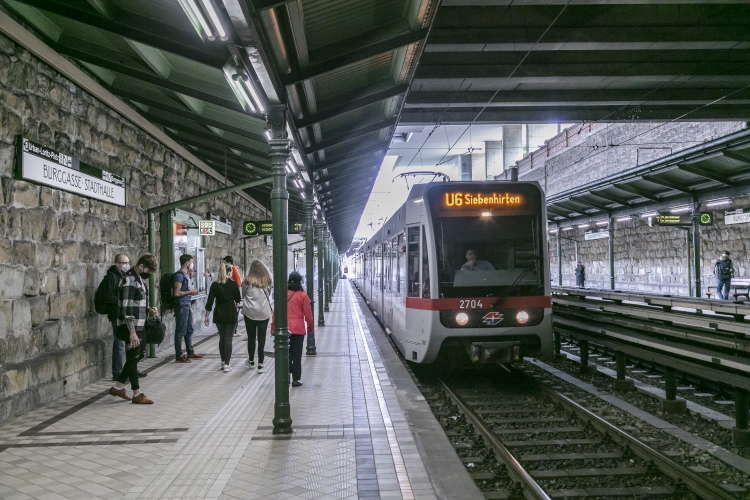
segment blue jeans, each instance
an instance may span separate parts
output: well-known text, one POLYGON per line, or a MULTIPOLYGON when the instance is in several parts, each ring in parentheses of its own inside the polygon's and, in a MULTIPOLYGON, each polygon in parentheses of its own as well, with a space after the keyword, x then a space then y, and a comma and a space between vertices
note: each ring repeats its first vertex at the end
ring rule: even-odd
POLYGON ((182 342, 184 337, 186 351, 188 356, 194 354, 194 351, 192 343, 193 327, 193 322, 192 313, 190 305, 179 305, 175 310, 175 336, 174 341, 176 357, 178 359, 183 356, 182 349, 182 342))
POLYGON ((720 300, 729 300, 729 294, 731 283, 731 278, 726 279, 718 278, 717 276, 717 292, 720 300))
POLYGON ((117 328, 117 324, 116 320, 112 320, 111 323, 113 331, 112 365, 112 372, 113 378, 117 378, 121 372, 123 367, 123 359, 125 356, 125 342, 117 339, 115 335, 117 328))

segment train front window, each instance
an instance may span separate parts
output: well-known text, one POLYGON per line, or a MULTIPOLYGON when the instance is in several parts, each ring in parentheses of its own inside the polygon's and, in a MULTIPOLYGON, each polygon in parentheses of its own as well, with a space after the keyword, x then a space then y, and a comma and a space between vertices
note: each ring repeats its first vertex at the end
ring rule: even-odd
POLYGON ((500 217, 476 216, 438 217, 433 219, 437 253, 438 283, 439 297, 444 298, 523 296, 544 295, 540 220, 539 215, 517 215, 500 217))

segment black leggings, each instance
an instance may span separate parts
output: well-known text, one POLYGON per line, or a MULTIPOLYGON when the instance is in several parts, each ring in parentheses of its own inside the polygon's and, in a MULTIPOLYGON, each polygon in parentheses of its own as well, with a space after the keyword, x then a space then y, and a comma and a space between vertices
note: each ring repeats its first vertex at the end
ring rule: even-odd
POLYGON ((140 352, 141 346, 134 348, 126 349, 125 353, 126 361, 117 379, 117 381, 124 384, 129 378, 131 385, 131 389, 135 391, 139 389, 139 383, 137 366, 140 356, 140 352))
POLYGON ((232 347, 233 335, 236 327, 236 323, 234 324, 216 324, 219 335, 219 348, 221 360, 225 364, 230 364, 230 360, 232 355, 232 347))
POLYGON ((300 335, 290 334, 289 347, 290 373, 291 372, 293 381, 299 381, 301 378, 301 361, 305 335, 300 335))
POLYGON ((254 359, 256 346, 256 339, 257 337, 258 359, 258 363, 263 365, 264 357, 264 350, 266 338, 266 332, 269 321, 269 319, 261 320, 253 320, 243 315, 245 322, 248 339, 248 356, 251 363, 254 359))

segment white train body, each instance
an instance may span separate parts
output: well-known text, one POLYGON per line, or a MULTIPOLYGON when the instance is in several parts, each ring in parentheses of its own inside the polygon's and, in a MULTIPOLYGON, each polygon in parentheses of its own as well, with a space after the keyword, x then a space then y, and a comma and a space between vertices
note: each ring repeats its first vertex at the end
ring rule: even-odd
POLYGON ((432 363, 442 350, 465 352, 473 362, 517 362, 524 356, 551 357, 553 349, 549 269, 546 238, 546 206, 544 194, 537 182, 456 182, 420 184, 413 187, 407 200, 379 231, 360 247, 354 257, 354 282, 407 360, 419 363, 432 363), (477 264, 470 270, 464 255, 471 249, 478 254, 477 264))

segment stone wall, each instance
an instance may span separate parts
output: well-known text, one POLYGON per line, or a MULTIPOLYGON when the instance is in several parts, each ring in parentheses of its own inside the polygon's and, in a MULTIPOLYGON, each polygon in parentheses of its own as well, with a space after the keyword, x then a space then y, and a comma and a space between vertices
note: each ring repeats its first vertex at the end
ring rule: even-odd
MULTIPOLYGON (((14 417, 110 373, 112 329, 106 319, 93 310, 93 292, 118 252, 128 254, 132 263, 147 250, 146 209, 222 187, 216 179, 186 161, 7 38, 0 36, 0 247, 0 422, 14 417), (126 178, 128 206, 120 207, 14 179, 13 171, 16 153, 15 142, 20 135, 126 178)), ((223 255, 233 254, 241 266, 241 221, 264 218, 263 211, 238 194, 232 194, 183 208, 196 214, 213 213, 231 218, 235 234, 211 237, 206 253, 208 270, 215 269, 223 255)), ((248 256, 270 263, 272 254, 260 237, 248 243, 248 256)), ((172 349, 173 320, 170 313, 166 318, 169 336, 159 348, 172 349)), ((202 314, 195 314, 196 332, 200 332, 202 314)), ((202 313, 203 299, 193 305, 202 313)))

